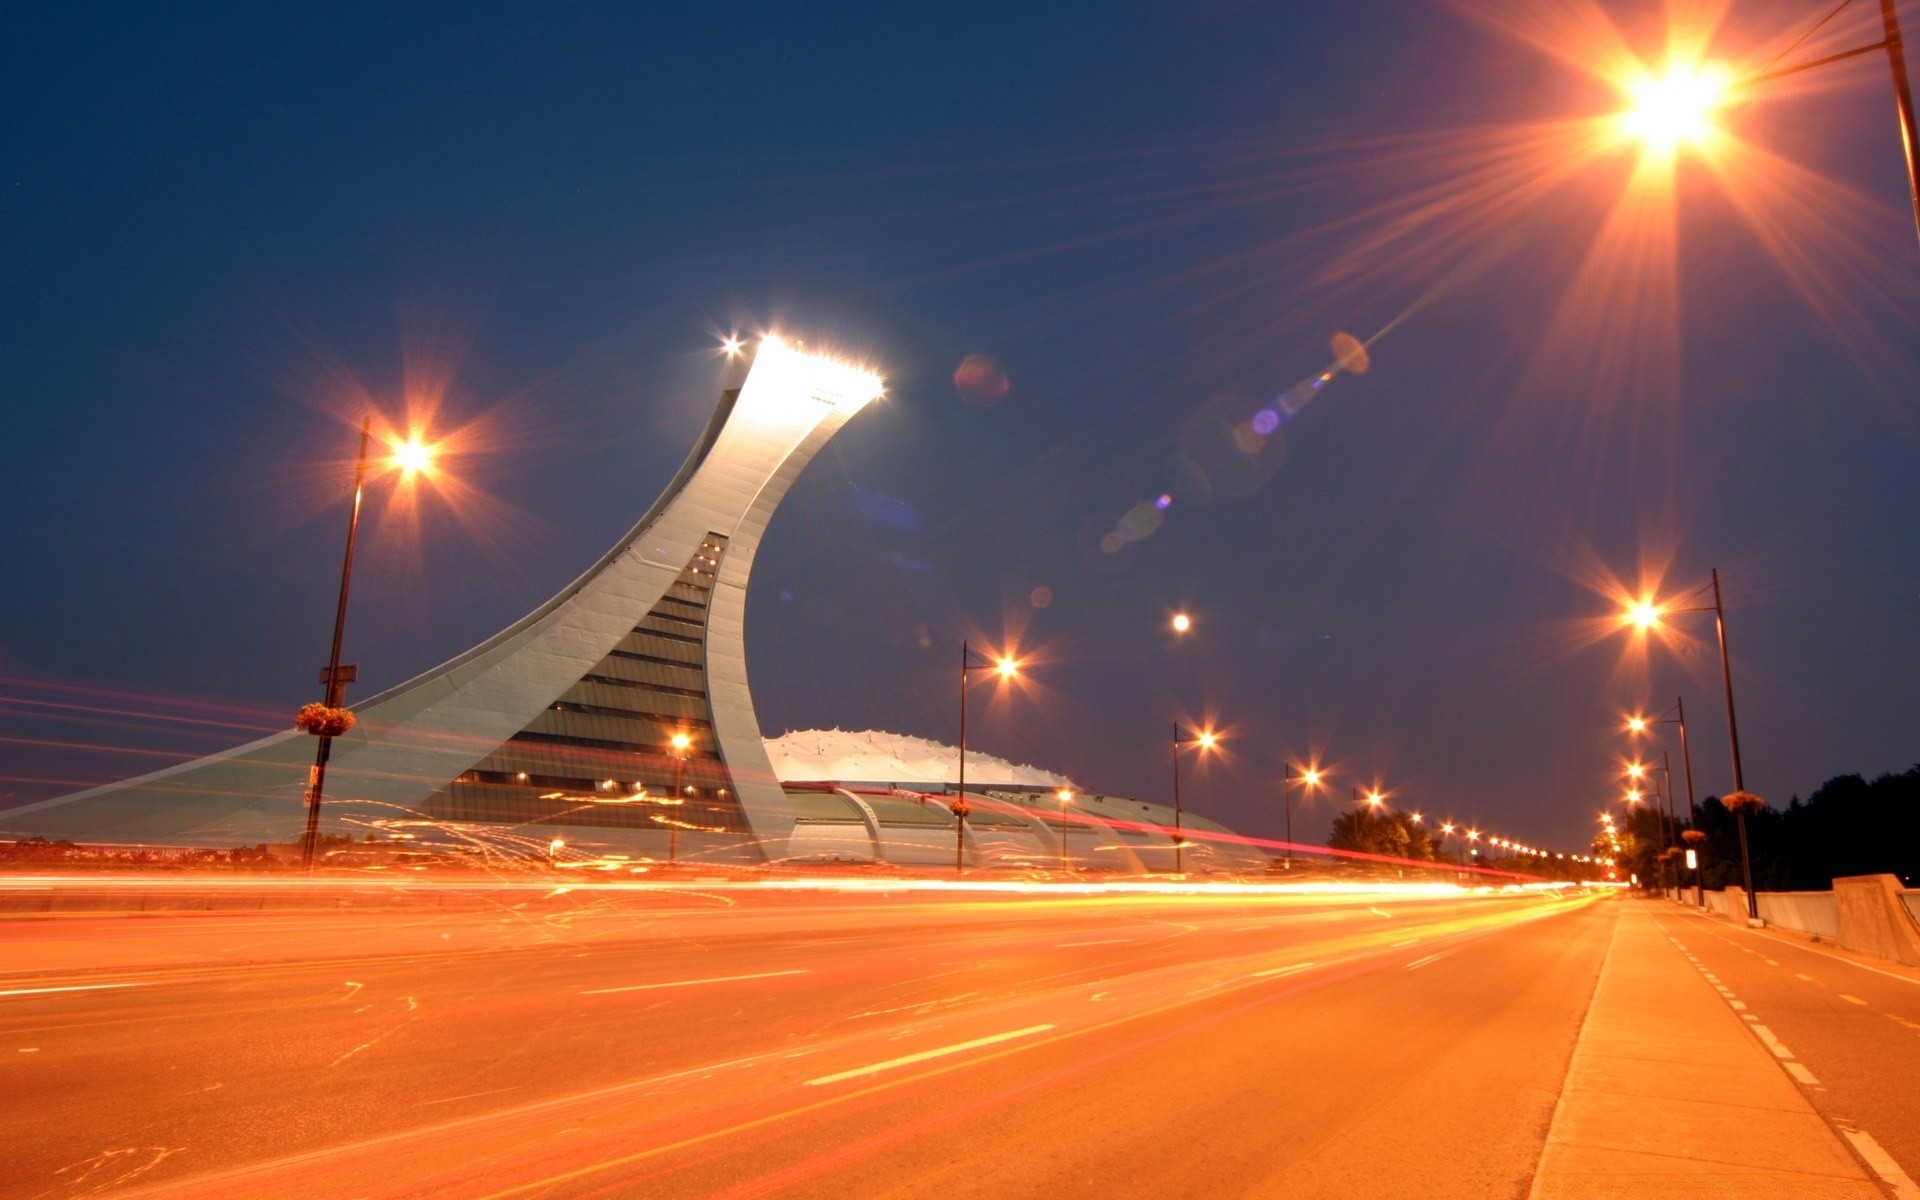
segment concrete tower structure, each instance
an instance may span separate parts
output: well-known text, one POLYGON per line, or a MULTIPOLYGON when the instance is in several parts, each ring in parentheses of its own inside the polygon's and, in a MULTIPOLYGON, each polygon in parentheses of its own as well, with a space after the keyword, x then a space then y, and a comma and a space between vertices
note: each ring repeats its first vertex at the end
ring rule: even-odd
MULTIPOLYGON (((358 836, 377 830, 544 846, 554 836, 658 852, 672 841, 680 853, 748 860, 783 854, 798 817, 771 769, 748 688, 743 635, 746 588, 761 536, 795 477, 843 424, 882 391, 877 376, 766 337, 735 385, 727 388, 697 445, 656 504, 606 556, 551 600, 497 636, 404 684, 353 706, 357 724, 334 742, 321 832, 358 836)), ((306 821, 303 797, 315 745, 306 734, 291 730, 203 759, 0 814, 0 831, 99 842, 217 846, 292 841, 306 821)))

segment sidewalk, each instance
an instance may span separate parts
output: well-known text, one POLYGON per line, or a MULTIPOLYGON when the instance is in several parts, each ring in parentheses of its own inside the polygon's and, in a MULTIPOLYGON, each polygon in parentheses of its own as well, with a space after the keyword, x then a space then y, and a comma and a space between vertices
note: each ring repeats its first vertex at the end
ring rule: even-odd
POLYGON ((1655 925, 1643 902, 1626 900, 1563 1086, 1529 1197, 1631 1197, 1882 1198, 1886 1193, 1814 1109, 1760 1041, 1655 925))

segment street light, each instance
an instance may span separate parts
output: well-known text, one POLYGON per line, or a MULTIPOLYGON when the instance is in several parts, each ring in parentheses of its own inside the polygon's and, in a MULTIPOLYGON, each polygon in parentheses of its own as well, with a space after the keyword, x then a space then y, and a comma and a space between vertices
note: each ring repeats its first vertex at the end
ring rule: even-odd
MULTIPOLYGON (((1689 827, 1694 826, 1696 819, 1695 795, 1691 768, 1690 749, 1683 697, 1677 697, 1673 708, 1651 718, 1636 714, 1628 719, 1627 728, 1631 734, 1648 734, 1654 725, 1672 724, 1678 727, 1683 757, 1683 776, 1687 788, 1689 805, 1689 827)), ((1671 807, 1673 797, 1670 774, 1670 762, 1663 750, 1663 762, 1667 762, 1669 803, 1671 807)))
POLYGON ((1287 845, 1284 869, 1291 871, 1293 857, 1292 806, 1290 784, 1297 778, 1305 788, 1315 788, 1321 785, 1322 773, 1317 768, 1309 766, 1296 775, 1290 762, 1283 762, 1282 790, 1286 819, 1286 839, 1287 845))
POLYGON ((1682 142, 1700 142, 1712 131, 1707 115, 1738 91, 1879 50, 1887 52, 1916 231, 1920 233, 1920 163, 1916 162, 1915 114, 1894 0, 1880 0, 1883 40, 1796 65, 1762 72, 1736 79, 1724 68, 1709 64, 1693 66, 1673 62, 1659 79, 1644 76, 1626 86, 1632 103, 1621 115, 1622 130, 1645 140, 1650 153, 1670 157, 1682 142))
POLYGON ((1061 847, 1060 866, 1063 873, 1067 871, 1069 862, 1068 834, 1069 826, 1066 808, 1074 796, 1071 789, 1063 787, 1056 792, 1056 797, 1059 802, 1061 829, 1061 847))
MULTIPOLYGON (((1722 803, 1735 813, 1741 851, 1743 875, 1750 924, 1759 922, 1757 898, 1754 892, 1746 820, 1748 806, 1759 807, 1765 803, 1746 791, 1739 742, 1724 608, 1717 567, 1711 573, 1712 604, 1681 607, 1659 605, 1648 599, 1629 605, 1623 620, 1645 631, 1661 626, 1664 615, 1671 613, 1713 612, 1721 660, 1730 738, 1735 791, 1730 795, 1722 797, 1722 803)), ((1897 49, 1897 30, 1889 28, 1897 49)), ((1903 109, 1903 124, 1908 120, 1903 109)), ((1887 8, 1888 0, 1883 0, 1883 8, 1887 8)), ((1889 9, 1887 20, 1892 20, 1889 9)))
MULTIPOLYGON (((692 739, 685 731, 677 731, 669 738, 675 759, 673 794, 673 806, 678 807, 684 803, 682 784, 685 761, 692 739)), ((677 862, 677 834, 680 823, 677 813, 670 809, 668 814, 669 828, 669 864, 677 862)))
POLYGON ((968 642, 963 639, 959 680, 960 722, 959 768, 957 794, 948 806, 956 819, 956 875, 964 873, 964 831, 966 818, 972 809, 965 797, 965 774, 967 747, 967 693, 968 673, 977 670, 993 671, 1002 682, 1014 679, 1019 673, 1019 662, 1010 656, 1001 655, 975 662, 976 654, 971 650, 968 642))
POLYGON ((1182 748, 1189 745, 1197 747, 1202 754, 1216 747, 1217 737, 1211 730, 1193 731, 1191 737, 1182 737, 1187 731, 1176 721, 1173 727, 1173 792, 1175 816, 1175 831, 1172 837, 1174 852, 1174 875, 1183 874, 1182 863, 1184 836, 1183 831, 1183 811, 1180 784, 1180 761, 1182 748))
MULTIPOLYGON (((349 522, 328 665, 323 669, 319 681, 325 690, 322 703, 303 707, 296 721, 296 727, 318 736, 318 744, 304 797, 308 816, 302 841, 302 868, 313 870, 326 771, 334 738, 352 728, 354 716, 344 705, 346 685, 357 678, 357 666, 340 662, 359 520, 363 506, 372 416, 365 417, 359 442, 349 522)), ((415 436, 393 445, 388 464, 400 471, 405 481, 417 474, 430 473, 437 447, 415 436)))

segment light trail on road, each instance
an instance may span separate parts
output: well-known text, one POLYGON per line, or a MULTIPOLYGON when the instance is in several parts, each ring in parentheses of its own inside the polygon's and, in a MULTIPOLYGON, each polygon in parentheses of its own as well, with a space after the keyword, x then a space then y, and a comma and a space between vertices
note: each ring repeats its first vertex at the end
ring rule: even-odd
MULTIPOLYGON (((44 975, 5 980, 21 989, 94 987, 75 970, 113 968, 122 990, 21 995, 0 1010, 0 1051, 11 1074, 7 1117, 17 1145, 9 1169, 50 1200, 98 1192, 182 1196, 717 1194, 815 1187, 885 1193, 870 1171, 912 1172, 963 1159, 1016 1195, 1040 1177, 953 1133, 978 1114, 1000 1131, 1054 1128, 1090 1100, 1145 1114, 1159 1091, 1237 1094, 1237 1123, 1266 1108, 1260 1090, 1314 1081, 1322 1106, 1377 1104, 1329 1077, 1354 1075, 1386 1093, 1435 1085, 1423 1045, 1452 1023, 1476 1047, 1488 1008, 1520 1024, 1506 1040, 1547 1037, 1532 1099, 1550 1095, 1577 1025, 1581 973, 1598 969, 1595 896, 1521 892, 1312 895, 1293 892, 1006 894, 705 888, 698 892, 547 893, 492 910, 261 915, 256 921, 154 917, 6 923, 3 932, 44 975), (1348 1037, 1366 1070, 1318 1061, 1348 1037), (1524 1006, 1543 987, 1557 992, 1546 1021, 1524 1006), (1375 1028, 1405 1030, 1376 1063, 1375 1028), (1541 977, 1538 955, 1567 959, 1571 969, 1541 977)), ((1493 1159, 1530 1165, 1544 1116, 1531 1129, 1493 1159)), ((1508 1058, 1483 1052, 1477 1071, 1509 1069, 1508 1058)), ((1074 1155, 1093 1153, 1084 1134, 1065 1135, 1074 1155)), ((1305 1149, 1286 1169, 1312 1171, 1305 1149)))

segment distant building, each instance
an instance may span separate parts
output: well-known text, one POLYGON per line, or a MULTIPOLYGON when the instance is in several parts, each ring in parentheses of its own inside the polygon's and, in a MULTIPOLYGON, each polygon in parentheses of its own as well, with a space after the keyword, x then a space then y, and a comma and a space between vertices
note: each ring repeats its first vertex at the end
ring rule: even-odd
MULTIPOLYGON (((760 539, 791 482, 842 425, 881 392, 877 376, 767 338, 736 385, 727 388, 694 450, 654 506, 607 555, 545 605, 473 650, 354 707, 357 723, 334 742, 320 829, 327 834, 458 842, 511 852, 545 852, 556 838, 580 852, 739 863, 803 859, 950 863, 955 828, 938 759, 853 780, 777 773, 761 735, 748 687, 743 636, 747 584, 760 539)), ((301 834, 313 739, 292 729, 201 760, 0 813, 0 834, 130 844, 233 846, 288 842, 301 834)), ((965 853, 978 863, 1057 863, 1061 849, 1056 776, 1003 777, 988 769, 970 790, 965 853)), ((1077 865, 1127 870, 1171 868, 1170 811, 1106 796, 1071 801, 1067 851, 1077 865)), ((1261 870, 1266 858, 1239 847, 1228 830, 1188 815, 1185 828, 1213 847, 1186 851, 1189 868, 1261 870)), ((991 761, 969 757, 970 773, 991 761)), ((791 760, 786 740, 770 744, 791 760)))

